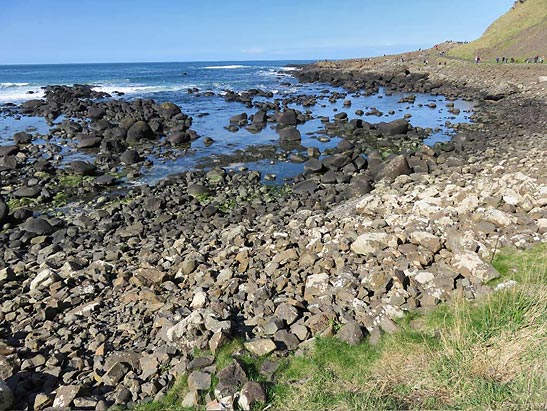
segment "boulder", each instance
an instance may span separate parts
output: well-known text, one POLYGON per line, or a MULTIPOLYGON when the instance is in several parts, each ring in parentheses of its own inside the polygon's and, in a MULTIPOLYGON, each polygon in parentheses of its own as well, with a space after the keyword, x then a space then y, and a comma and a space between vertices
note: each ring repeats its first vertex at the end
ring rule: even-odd
POLYGON ((157 110, 159 114, 163 117, 167 119, 170 119, 178 114, 182 113, 181 112, 180 108, 175 104, 171 102, 166 102, 159 105, 157 110))
POLYGON ((96 171, 96 166, 85 161, 77 160, 70 162, 70 167, 75 174, 77 175, 84 176, 91 176, 95 175, 96 171))
POLYGON ((337 337, 341 340, 351 345, 356 345, 363 341, 364 335, 360 325, 353 321, 343 325, 337 333, 337 337))
POLYGON ((287 126, 289 127, 282 128, 278 130, 279 135, 281 143, 282 142, 300 142, 301 140, 301 136, 300 132, 296 127, 292 126, 287 126))
POLYGON ((28 133, 24 132, 18 132, 13 135, 13 138, 16 144, 26 144, 30 143, 32 139, 32 135, 28 133))
POLYGON ((251 381, 245 384, 241 391, 238 402, 240 408, 245 411, 249 411, 252 409, 254 409, 257 404, 264 404, 267 398, 264 389, 259 382, 251 381))
POLYGON ((176 146, 174 145, 179 145, 190 142, 191 138, 187 133, 183 132, 176 132, 168 135, 166 139, 171 145, 176 146))
POLYGON ((411 169, 405 156, 403 155, 398 155, 384 162, 380 167, 376 174, 375 179, 377 181, 384 179, 384 178, 393 179, 401 175, 408 175, 412 173, 412 169, 411 169))
POLYGON ((0 379, 0 411, 7 411, 11 409, 11 406, 13 402, 13 395, 10 389, 4 381, 0 379))
POLYGON ((295 111, 293 110, 288 110, 284 112, 277 114, 276 117, 277 123, 281 126, 296 126, 297 124, 297 116, 295 111))
POLYGON ((135 149, 129 149, 122 153, 120 157, 120 161, 125 164, 130 165, 138 163, 143 161, 144 160, 135 149))
POLYGON ((102 119, 106 114, 106 110, 104 108, 100 107, 89 107, 87 113, 87 117, 88 117, 94 120, 102 119))
POLYGON ((57 230, 52 226, 49 222, 44 219, 31 217, 25 221, 25 223, 23 227, 25 231, 39 235, 47 235, 51 234, 57 230))
POLYGON ((154 133, 148 124, 144 121, 137 121, 128 129, 127 134, 127 142, 138 142, 142 140, 152 140, 156 137, 154 133))
POLYGON ((82 149, 99 147, 102 141, 102 137, 90 136, 89 137, 81 139, 78 143, 78 148, 82 149))
POLYGON ((0 225, 4 223, 7 219, 9 214, 9 208, 7 204, 2 201, 0 201, 0 225))
POLYGON ((267 120, 267 115, 265 111, 261 110, 258 110, 253 116, 253 124, 264 124, 267 120))
POLYGON ((18 153, 19 151, 19 147, 16 145, 7 145, 5 146, 0 146, 0 157, 5 157, 13 155, 18 153))
POLYGON ((30 187, 22 187, 17 190, 13 193, 13 196, 17 198, 37 198, 40 194, 42 189, 38 186, 34 186, 30 187))
POLYGON ((377 128, 381 134, 389 136, 404 134, 406 134, 408 131, 410 123, 405 119, 399 119, 387 123, 383 122, 378 124, 377 128))

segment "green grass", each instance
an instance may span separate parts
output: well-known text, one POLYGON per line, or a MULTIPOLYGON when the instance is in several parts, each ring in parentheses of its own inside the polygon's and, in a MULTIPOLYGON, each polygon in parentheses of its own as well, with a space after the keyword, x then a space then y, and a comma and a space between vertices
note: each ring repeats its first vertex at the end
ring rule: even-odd
MULTIPOLYGON (((281 360, 281 365, 275 375, 276 384, 267 387, 269 410, 384 410, 407 409, 479 410, 490 409, 543 409, 547 404, 547 295, 547 245, 543 244, 525 252, 503 250, 495 258, 494 265, 502 275, 503 281, 514 280, 517 285, 490 294, 477 302, 455 297, 454 304, 441 306, 425 315, 411 313, 397 322, 401 332, 383 335, 378 344, 373 346, 366 341, 356 346, 350 346, 334 338, 317 338, 312 350, 299 356, 293 355, 281 360)), ((138 411, 182 410, 180 403, 186 391, 184 375, 166 397, 159 402, 137 406, 138 411)), ((240 355, 243 342, 237 340, 231 342, 217 353, 215 361, 218 371, 228 365, 236 354, 240 355)), ((264 381, 258 372, 263 359, 246 354, 238 357, 245 366, 252 380, 264 381)))

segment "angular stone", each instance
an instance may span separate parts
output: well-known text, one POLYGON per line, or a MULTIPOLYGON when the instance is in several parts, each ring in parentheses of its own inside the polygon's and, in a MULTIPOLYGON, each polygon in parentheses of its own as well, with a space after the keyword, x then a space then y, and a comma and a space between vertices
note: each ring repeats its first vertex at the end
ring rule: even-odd
POLYGON ((364 335, 360 325, 353 321, 345 324, 341 327, 336 336, 341 340, 351 345, 356 345, 363 341, 364 335))
POLYGON ((398 155, 388 160, 381 165, 376 175, 375 180, 379 181, 385 178, 394 179, 401 175, 408 175, 412 173, 412 170, 409 165, 405 156, 403 155, 398 155))
POLYGON ((211 374, 199 371, 193 371, 188 377, 188 386, 191 390, 196 391, 205 391, 209 389, 211 385, 211 374))
POLYGON ((329 286, 329 275, 325 273, 321 273, 307 276, 305 286, 304 299, 308 301, 312 299, 316 296, 324 294, 327 290, 329 286))
POLYGON ((476 253, 472 252, 462 252, 454 255, 452 259, 452 265, 457 271, 465 277, 470 279, 474 283, 485 283, 500 276, 496 269, 492 265, 482 261, 476 253))
POLYGON ((241 391, 239 398, 238 403, 242 410, 249 411, 259 403, 265 403, 267 399, 266 394, 263 388, 259 382, 250 381, 245 384, 241 391))
POLYGON ((58 275, 50 269, 46 268, 37 274, 35 278, 31 281, 30 286, 30 290, 36 290, 48 287, 60 279, 58 275))
POLYGON ((441 248, 441 239, 433 234, 423 231, 415 231, 410 234, 410 239, 413 244, 420 245, 424 247, 433 253, 437 253, 441 248))
POLYGON ((102 377, 103 382, 107 385, 116 386, 126 375, 130 368, 125 364, 121 362, 117 362, 112 365, 102 377))
POLYGON ((280 319, 285 321, 288 326, 292 324, 299 318, 299 313, 297 308, 289 304, 285 303, 281 303, 275 310, 275 315, 280 319))
POLYGON ((169 276, 168 277, 168 273, 166 273, 160 270, 152 268, 142 268, 138 269, 138 275, 145 278, 147 281, 153 284, 160 284, 167 280, 169 276))
POLYGON ((225 333, 222 331, 218 331, 213 334, 213 335, 209 341, 209 347, 212 353, 214 354, 228 342, 229 340, 225 333))
POLYGON ((256 355, 260 356, 264 356, 269 354, 276 349, 276 344, 270 339, 256 339, 251 341, 244 343, 245 348, 250 352, 256 355))
POLYGON ((382 232, 372 232, 360 235, 354 242, 351 246, 352 251, 358 254, 363 255, 371 254, 384 249, 387 247, 388 235, 382 232))
POLYGON ((217 373, 218 383, 215 389, 215 395, 217 399, 220 399, 234 394, 249 380, 244 370, 238 361, 235 361, 217 373))
POLYGON ((73 401, 78 395, 81 389, 81 385, 66 385, 68 386, 63 386, 56 389, 56 395, 53 403, 53 407, 60 407, 58 408, 70 407, 73 401))

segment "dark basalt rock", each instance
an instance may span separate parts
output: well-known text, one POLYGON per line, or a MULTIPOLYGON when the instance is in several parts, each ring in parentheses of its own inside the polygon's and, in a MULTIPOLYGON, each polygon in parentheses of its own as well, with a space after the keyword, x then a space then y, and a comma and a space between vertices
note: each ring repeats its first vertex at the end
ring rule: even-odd
POLYGON ((155 134, 150 127, 145 121, 137 121, 128 129, 127 134, 127 142, 138 142, 142 140, 152 140, 156 138, 155 134))
POLYGON ((179 145, 190 142, 191 138, 187 133, 183 132, 175 132, 177 133, 170 134, 166 139, 171 145, 176 146, 174 145, 179 145))
POLYGON ((130 165, 138 163, 143 161, 144 160, 135 149, 129 149, 122 153, 120 157, 120 161, 126 164, 130 165))
POLYGON ((301 140, 301 136, 300 132, 296 127, 292 126, 288 126, 280 129, 278 131, 281 143, 282 142, 300 142, 301 140))
POLYGON ((36 198, 40 195, 42 188, 37 186, 33 186, 31 187, 22 187, 17 190, 13 193, 13 196, 17 198, 36 198))
POLYGON ((409 125, 410 125, 408 121, 404 119, 400 119, 385 123, 380 123, 376 126, 381 134, 390 136, 402 134, 406 134, 409 129, 409 125))
POLYGON ((7 220, 9 213, 9 208, 7 204, 2 201, 0 201, 0 224, 3 224, 7 220))
POLYGON ((39 235, 46 235, 51 234, 56 231, 56 228, 52 226, 49 222, 42 218, 29 218, 24 222, 23 228, 25 231, 39 235))
POLYGON ((28 133, 24 132, 18 132, 13 135, 13 138, 16 144, 26 144, 30 143, 32 139, 32 135, 28 133))
POLYGON ((412 169, 411 169, 405 156, 401 155, 398 155, 384 162, 376 174, 375 178, 376 182, 385 178, 393 179, 401 175, 408 175, 412 173, 412 169))
POLYGON ((91 176, 95 175, 96 171, 96 166, 87 162, 79 160, 75 160, 70 163, 70 167, 75 174, 83 176, 91 176))

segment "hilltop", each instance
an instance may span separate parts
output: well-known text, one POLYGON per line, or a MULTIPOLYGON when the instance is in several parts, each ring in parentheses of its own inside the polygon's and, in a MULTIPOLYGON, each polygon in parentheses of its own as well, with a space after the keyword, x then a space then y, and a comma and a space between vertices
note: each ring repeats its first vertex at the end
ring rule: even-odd
POLYGON ((490 60, 504 56, 522 61, 527 58, 537 56, 545 56, 547 49, 547 3, 543 0, 518 0, 509 11, 491 24, 480 38, 472 42, 460 45, 450 50, 448 55, 467 59, 471 59, 478 55, 484 60, 490 60))

